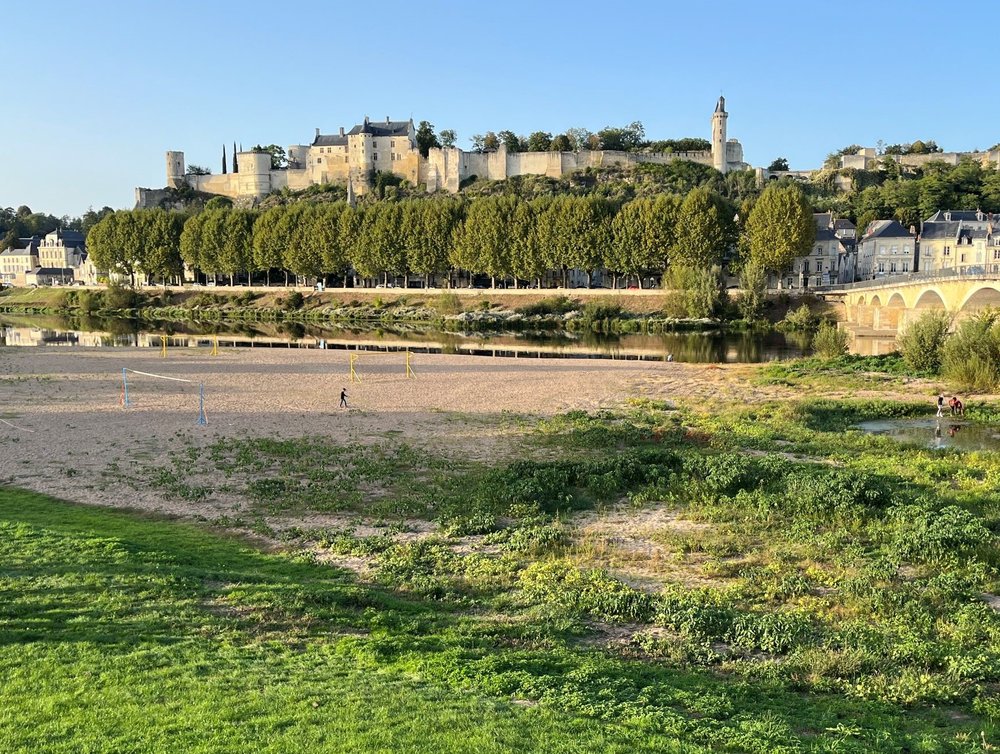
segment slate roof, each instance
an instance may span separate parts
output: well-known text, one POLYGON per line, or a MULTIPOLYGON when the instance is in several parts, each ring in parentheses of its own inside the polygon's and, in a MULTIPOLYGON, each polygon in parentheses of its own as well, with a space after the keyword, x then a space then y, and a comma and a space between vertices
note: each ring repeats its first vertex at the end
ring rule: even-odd
POLYGON ((925 223, 950 222, 964 221, 965 222, 986 222, 989 218, 988 213, 981 213, 982 220, 977 219, 977 211, 951 210, 939 210, 930 217, 925 220, 925 223), (950 220, 946 220, 945 214, 950 213, 950 220))
POLYGON ((32 270, 31 274, 37 275, 58 276, 63 276, 73 278, 74 274, 74 268, 49 268, 39 267, 32 270))
POLYGON ((862 240, 867 240, 873 238, 912 238, 911 234, 899 223, 894 220, 880 220, 872 222, 862 240))
POLYGON ((342 136, 338 134, 336 135, 317 135, 312 143, 312 146, 345 146, 349 143, 346 135, 342 136))
POLYGON ((825 225, 817 228, 815 241, 818 242, 839 241, 839 240, 831 229, 825 225))
POLYGON ((839 219, 835 220, 833 226, 835 231, 838 230, 852 230, 856 229, 855 224, 848 219, 839 219))
POLYGON ((85 246, 85 237, 83 233, 75 230, 57 229, 55 232, 57 238, 63 242, 64 246, 72 248, 81 247, 85 246))
POLYGON ((347 136, 362 134, 368 134, 375 137, 407 136, 412 125, 411 121, 394 121, 372 122, 367 119, 364 123, 354 126, 346 135, 317 135, 312 143, 312 146, 346 146, 348 142, 347 136))
POLYGON ((814 213, 814 219, 818 228, 829 228, 832 221, 832 213, 814 213))
POLYGON ((398 136, 407 135, 410 125, 410 121, 389 121, 376 123, 367 121, 363 124, 354 126, 351 130, 348 135, 354 135, 364 133, 374 136, 398 136))

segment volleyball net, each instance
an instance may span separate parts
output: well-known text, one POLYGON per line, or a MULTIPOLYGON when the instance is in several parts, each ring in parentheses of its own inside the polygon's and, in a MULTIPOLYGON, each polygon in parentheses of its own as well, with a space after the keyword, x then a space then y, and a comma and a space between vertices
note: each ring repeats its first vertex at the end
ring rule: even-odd
POLYGON ((132 408, 145 399, 158 402, 162 405, 166 403, 166 398, 170 395, 181 397, 179 409, 193 403, 196 392, 198 410, 196 424, 207 425, 204 395, 204 383, 193 380, 164 375, 123 367, 121 373, 121 383, 120 404, 123 410, 132 408), (151 389, 151 385, 156 385, 158 380, 160 385, 172 385, 172 389, 151 389))

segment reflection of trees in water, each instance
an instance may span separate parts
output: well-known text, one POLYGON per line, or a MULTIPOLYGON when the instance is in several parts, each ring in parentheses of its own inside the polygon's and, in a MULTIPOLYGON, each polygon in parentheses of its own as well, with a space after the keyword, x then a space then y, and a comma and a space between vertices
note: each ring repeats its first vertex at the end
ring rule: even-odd
POLYGON ((294 341, 302 338, 305 334, 305 326, 298 322, 282 322, 279 328, 279 332, 286 334, 294 341))
POLYGON ((79 316, 3 318, 4 322, 15 326, 45 327, 58 331, 97 331, 111 334, 103 341, 107 345, 133 345, 139 332, 200 336, 213 335, 253 338, 268 337, 297 341, 308 336, 320 340, 388 339, 401 341, 414 348, 431 342, 446 354, 460 353, 470 347, 502 349, 506 346, 572 348, 577 354, 618 357, 641 354, 647 358, 666 358, 669 353, 678 361, 707 363, 764 361, 801 354, 809 350, 809 334, 770 332, 668 332, 656 334, 621 334, 597 332, 590 330, 522 330, 497 332, 437 330, 421 325, 367 327, 360 323, 335 324, 286 321, 268 322, 252 321, 147 321, 83 315, 79 316))

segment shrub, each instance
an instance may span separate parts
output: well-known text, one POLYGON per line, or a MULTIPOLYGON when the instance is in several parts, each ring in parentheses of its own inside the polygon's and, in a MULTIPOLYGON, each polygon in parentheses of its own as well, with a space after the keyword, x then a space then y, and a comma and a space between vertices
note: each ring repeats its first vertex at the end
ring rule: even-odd
POLYGON ((783 329, 795 331, 809 331, 815 328, 818 321, 807 304, 803 304, 796 309, 788 312, 780 324, 783 329))
POLYGON ((663 287, 671 291, 665 307, 667 315, 675 317, 704 318, 712 317, 724 308, 724 290, 721 286, 721 269, 717 267, 706 269, 678 266, 671 266, 663 277, 663 287))
POLYGON ((284 304, 286 311, 294 311, 300 309, 304 303, 304 297, 301 292, 295 291, 288 296, 284 304))
POLYGON ((824 322, 820 326, 813 340, 813 348, 816 355, 824 359, 831 359, 842 356, 848 351, 848 336, 847 332, 828 322, 824 322))
POLYGON ((104 292, 103 299, 104 309, 114 311, 120 310, 135 309, 143 302, 143 296, 132 288, 118 283, 111 283, 104 292))
POLYGON ((753 321, 758 319, 762 316, 767 282, 766 271, 761 264, 753 260, 748 260, 741 271, 740 282, 742 293, 738 303, 739 312, 746 321, 753 321))
POLYGON ((538 300, 537 302, 517 309, 518 312, 526 316, 539 315, 565 314, 576 309, 578 305, 563 295, 538 300))
POLYGON ((979 392, 992 392, 1000 379, 1000 311, 988 309, 961 321, 954 334, 945 341, 942 359, 942 372, 950 380, 964 389, 979 392))
POLYGON ((596 301, 588 301, 583 310, 583 319, 588 322, 596 322, 612 320, 621 318, 624 313, 622 306, 616 303, 608 303, 594 300, 596 301))
POLYGON ((905 363, 914 371, 936 373, 941 369, 942 353, 952 322, 951 318, 945 311, 928 311, 921 315, 919 319, 908 327, 905 333, 896 338, 905 363))
POLYGON ((443 315, 461 313, 464 309, 461 298, 456 293, 442 293, 431 302, 431 306, 439 313, 443 315))

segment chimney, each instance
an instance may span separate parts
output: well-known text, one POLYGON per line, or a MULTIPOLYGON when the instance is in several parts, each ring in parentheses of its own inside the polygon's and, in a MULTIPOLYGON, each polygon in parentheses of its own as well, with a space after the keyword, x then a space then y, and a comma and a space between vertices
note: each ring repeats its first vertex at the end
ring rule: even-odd
POLYGON ((390 119, 389 116, 386 116, 386 124, 388 125, 390 123, 390 119))
POLYGON ((320 134, 320 129, 321 128, 317 127, 315 129, 315 136, 318 138, 320 134))
POLYGON ((345 131, 343 126, 342 125, 339 129, 339 134, 340 136, 344 136, 345 131))

